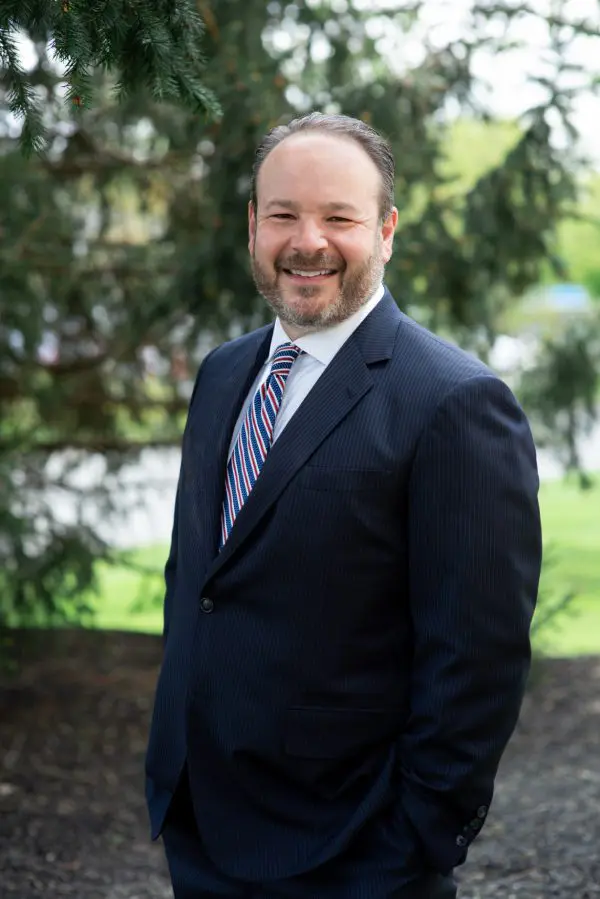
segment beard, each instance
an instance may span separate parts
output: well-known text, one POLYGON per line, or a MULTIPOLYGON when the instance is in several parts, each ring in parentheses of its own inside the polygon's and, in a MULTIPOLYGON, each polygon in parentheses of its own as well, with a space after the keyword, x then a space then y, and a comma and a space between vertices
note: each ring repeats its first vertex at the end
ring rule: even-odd
MULTIPOLYGON (((251 260, 253 277, 257 289, 273 312, 278 316, 282 323, 308 330, 316 330, 344 321, 360 309, 371 297, 383 279, 385 266, 381 253, 380 240, 372 253, 361 266, 350 272, 336 259, 323 254, 308 258, 299 254, 276 261, 274 269, 268 269, 259 262, 254 251, 251 260), (283 269, 337 270, 342 280, 335 298, 324 306, 313 308, 303 308, 301 303, 287 301, 280 285, 280 275, 283 269)), ((306 284, 306 286, 296 286, 294 291, 297 297, 308 301, 319 296, 324 286, 306 284)))

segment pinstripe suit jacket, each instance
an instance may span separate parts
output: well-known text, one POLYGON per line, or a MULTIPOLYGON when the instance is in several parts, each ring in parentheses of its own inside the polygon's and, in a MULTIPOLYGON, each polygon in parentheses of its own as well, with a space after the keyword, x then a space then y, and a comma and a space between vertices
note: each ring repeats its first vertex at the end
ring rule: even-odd
POLYGON ((171 549, 166 567, 165 652, 157 690, 147 758, 147 795, 154 837, 159 831, 185 764, 202 840, 213 861, 229 875, 252 881, 286 878, 334 857, 361 827, 391 805, 395 820, 395 854, 406 860, 407 874, 420 865, 446 872, 462 862, 488 814, 498 762, 516 722, 530 660, 529 627, 537 593, 541 552, 535 452, 527 421, 509 389, 482 364, 425 330, 401 313, 389 292, 341 349, 276 442, 221 554, 217 549, 228 445, 238 412, 268 351, 272 328, 264 328, 219 347, 206 357, 197 377, 184 436, 171 549))

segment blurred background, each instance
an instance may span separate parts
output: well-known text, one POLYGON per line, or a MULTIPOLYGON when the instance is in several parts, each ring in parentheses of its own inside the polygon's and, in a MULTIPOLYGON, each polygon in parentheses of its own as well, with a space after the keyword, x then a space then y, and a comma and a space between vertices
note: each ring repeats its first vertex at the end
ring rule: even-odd
POLYGON ((254 148, 267 128, 297 113, 313 109, 341 111, 364 119, 389 136, 396 155, 400 224, 386 281, 405 312, 488 362, 511 384, 530 416, 539 448, 546 544, 553 549, 546 593, 577 593, 577 615, 565 619, 549 645, 562 653, 600 650, 600 500, 593 488, 593 469, 600 469, 600 437, 597 414, 600 397, 600 100, 594 91, 600 70, 598 0, 532 4, 429 0, 412 3, 337 0, 288 4, 228 0, 221 4, 199 3, 205 23, 206 81, 225 111, 220 121, 207 122, 181 109, 158 105, 143 91, 117 105, 110 76, 96 78, 94 107, 79 113, 64 102, 65 87, 47 42, 22 34, 20 55, 40 96, 51 141, 45 158, 25 158, 19 150, 20 121, 0 108, 0 478, 0 621, 7 625, 73 623, 158 632, 161 627, 162 580, 144 577, 145 570, 159 572, 166 556, 186 406, 199 362, 214 344, 263 323, 269 315, 248 274, 246 205, 254 148))
MULTIPOLYGON (((263 301, 255 295, 247 258, 247 203, 254 148, 267 129, 306 110, 338 111, 361 118, 389 136, 397 161, 396 197, 401 216, 386 282, 405 313, 486 361, 511 385, 530 418, 539 453, 545 556, 540 602, 534 625, 535 657, 558 660, 546 684, 565 714, 591 715, 593 699, 563 693, 577 679, 597 691, 600 647, 600 177, 600 5, 597 0, 416 0, 410 4, 389 0, 197 0, 204 25, 205 85, 216 93, 224 114, 213 120, 156 101, 142 88, 117 103, 115 73, 93 73, 94 103, 87 109, 66 102, 65 76, 44 30, 19 32, 19 57, 42 107, 49 140, 47 154, 27 157, 20 150, 22 122, 12 111, 6 81, 0 80, 0 637, 8 707, 32 716, 25 698, 66 661, 79 660, 58 694, 73 700, 85 671, 94 671, 94 689, 136 692, 125 712, 143 723, 128 750, 138 759, 160 646, 164 564, 167 554, 186 407, 198 366, 212 346, 269 320, 263 301)), ((27 791, 17 726, 3 744, 9 758, 0 792, 17 820, 27 791)), ((518 895, 592 897, 590 868, 579 883, 571 855, 561 867, 576 879, 518 895)), ((30 873, 45 849, 12 863, 18 897, 64 895, 57 887, 39 893, 30 873)), ((79 887, 78 896, 134 897, 139 886, 104 882, 79 887)), ((488 869, 481 859, 471 876, 469 897, 488 896, 485 875, 494 866, 492 841, 488 869)), ((537 851, 516 828, 511 846, 498 842, 505 860, 537 851)), ((158 857, 152 856, 156 880, 138 895, 169 896, 158 857)), ((63 727, 81 735, 81 716, 102 717, 95 705, 63 727)), ((566 742, 598 746, 592 732, 566 742)), ((600 793, 598 767, 585 763, 590 779, 600 793)), ((503 871, 508 891, 524 875, 503 871)), ((61 853, 52 848, 50 866, 58 871, 61 853)), ((108 730, 94 752, 105 753, 108 730)), ((495 897, 512 895, 495 882, 495 897)), ((549 721, 536 723, 538 737, 549 721)), ((530 806, 544 808, 541 795, 530 806)))

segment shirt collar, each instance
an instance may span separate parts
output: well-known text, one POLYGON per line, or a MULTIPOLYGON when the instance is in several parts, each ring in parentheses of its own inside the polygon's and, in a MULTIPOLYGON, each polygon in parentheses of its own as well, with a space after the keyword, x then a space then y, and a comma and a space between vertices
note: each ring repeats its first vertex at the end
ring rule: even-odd
MULTIPOLYGON (((358 311, 343 321, 319 331, 311 332, 298 338, 294 343, 306 353, 324 365, 328 365, 343 345, 384 296, 384 287, 381 283, 373 295, 358 311)), ((290 340, 283 327, 278 317, 275 322, 271 343, 268 362, 281 344, 286 343, 290 340)))

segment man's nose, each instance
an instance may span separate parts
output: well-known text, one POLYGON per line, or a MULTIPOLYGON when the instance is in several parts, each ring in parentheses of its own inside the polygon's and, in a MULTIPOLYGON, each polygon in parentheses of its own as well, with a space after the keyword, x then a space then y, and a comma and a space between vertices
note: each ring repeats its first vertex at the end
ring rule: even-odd
POLYGON ((301 221, 299 220, 296 224, 291 241, 292 249, 297 252, 307 255, 314 254, 327 248, 328 244, 321 225, 317 222, 308 220, 301 221))

